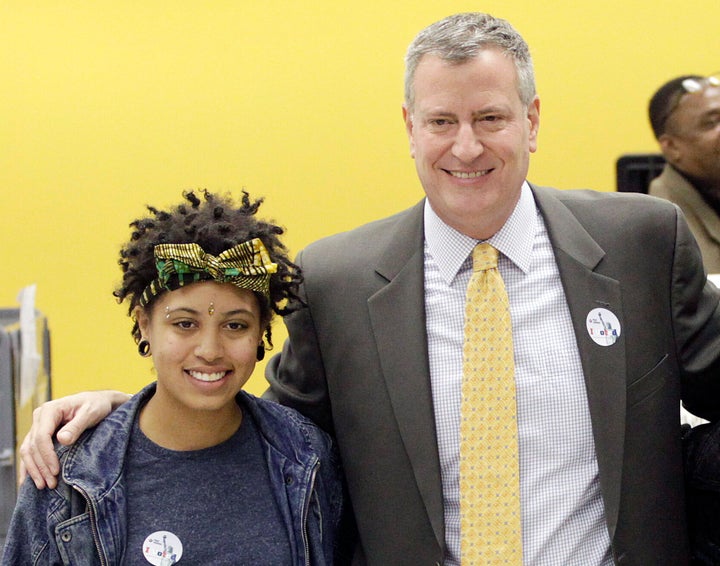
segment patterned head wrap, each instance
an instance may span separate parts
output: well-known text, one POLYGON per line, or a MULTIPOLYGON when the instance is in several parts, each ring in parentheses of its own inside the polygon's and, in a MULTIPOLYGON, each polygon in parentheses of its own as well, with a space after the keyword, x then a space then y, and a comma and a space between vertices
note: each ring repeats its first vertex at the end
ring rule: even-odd
POLYGON ((164 290, 172 291, 189 284, 202 281, 229 282, 240 288, 257 292, 269 298, 269 282, 271 274, 276 273, 278 266, 272 262, 266 248, 258 237, 224 251, 216 257, 207 253, 197 244, 160 244, 155 246, 154 253, 158 275, 144 290, 139 301, 140 306, 145 307, 152 299, 164 290))

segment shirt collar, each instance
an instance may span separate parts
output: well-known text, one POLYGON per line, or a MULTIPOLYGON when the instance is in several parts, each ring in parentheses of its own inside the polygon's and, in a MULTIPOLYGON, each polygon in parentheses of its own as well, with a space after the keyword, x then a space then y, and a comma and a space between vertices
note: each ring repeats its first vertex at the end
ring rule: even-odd
MULTIPOLYGON (((532 251, 538 223, 538 210, 531 190, 528 184, 524 181, 517 205, 503 227, 487 241, 526 274, 529 270, 532 251)), ((427 249, 435 261, 444 280, 450 285, 469 256, 472 250, 479 241, 463 234, 441 221, 426 198, 424 209, 425 240, 427 249)))

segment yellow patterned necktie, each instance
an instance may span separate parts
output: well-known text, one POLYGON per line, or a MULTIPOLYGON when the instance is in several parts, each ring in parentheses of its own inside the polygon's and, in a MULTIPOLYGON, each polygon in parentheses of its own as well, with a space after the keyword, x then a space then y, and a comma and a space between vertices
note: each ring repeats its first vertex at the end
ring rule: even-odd
POLYGON ((487 243, 481 243, 473 249, 473 274, 467 288, 464 336, 460 460, 461 556, 463 566, 507 564, 522 564, 518 443, 513 349, 508 297, 497 267, 498 251, 487 243))

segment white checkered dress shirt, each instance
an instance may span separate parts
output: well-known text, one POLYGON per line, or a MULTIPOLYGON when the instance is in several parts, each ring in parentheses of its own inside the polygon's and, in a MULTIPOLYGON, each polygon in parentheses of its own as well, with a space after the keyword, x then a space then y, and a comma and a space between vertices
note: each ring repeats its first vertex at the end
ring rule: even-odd
MULTIPOLYGON (((503 228, 488 241, 500 251, 499 268, 509 295, 515 356, 520 462, 523 545, 524 563, 530 565, 612 565, 609 535, 606 527, 584 378, 569 312, 547 232, 528 185, 524 184, 517 207, 503 228)), ((459 468, 459 443, 465 291, 472 272, 470 254, 477 241, 461 234, 442 222, 425 201, 425 295, 431 380, 442 476, 447 548, 446 566, 460 565, 459 468)))

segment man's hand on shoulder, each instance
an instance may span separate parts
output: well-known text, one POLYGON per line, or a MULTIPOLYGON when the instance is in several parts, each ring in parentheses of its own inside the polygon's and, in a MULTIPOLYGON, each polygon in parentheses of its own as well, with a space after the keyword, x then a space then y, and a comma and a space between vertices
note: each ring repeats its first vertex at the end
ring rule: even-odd
POLYGON ((118 406, 128 400, 130 395, 115 391, 96 391, 79 393, 47 402, 33 411, 33 425, 20 446, 21 462, 18 481, 23 481, 26 474, 29 474, 38 489, 57 487, 57 476, 60 470, 59 462, 53 446, 52 438, 54 433, 61 444, 70 445, 77 441, 83 431, 97 424, 118 406))

